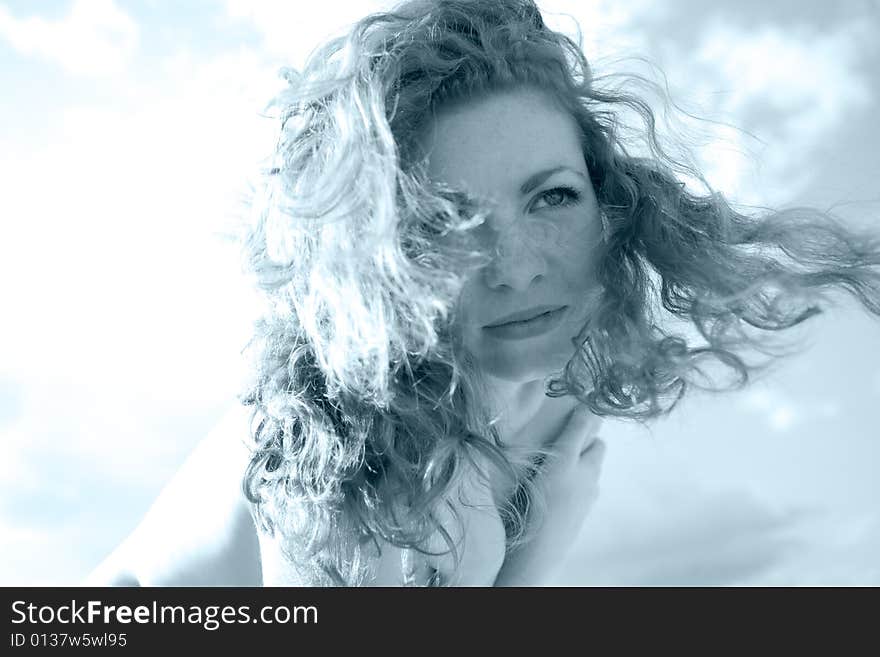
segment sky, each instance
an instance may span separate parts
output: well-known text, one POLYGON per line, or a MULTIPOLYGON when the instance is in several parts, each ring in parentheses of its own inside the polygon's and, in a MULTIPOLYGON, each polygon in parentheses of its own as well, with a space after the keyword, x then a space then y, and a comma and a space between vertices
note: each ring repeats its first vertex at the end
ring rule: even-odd
MULTIPOLYGON (((4 318, 0 329, 0 585, 75 585, 137 524, 161 488, 234 399, 241 370, 239 351, 247 339, 255 306, 232 247, 221 235, 241 212, 248 183, 270 152, 276 125, 263 115, 267 103, 280 88, 279 67, 300 65, 313 46, 385 1, 309 3, 232 0, 198 0, 174 4, 152 0, 49 0, 0 2, 0 222, 0 275, 4 318)), ((880 585, 880 435, 875 409, 880 405, 880 324, 844 297, 798 334, 805 348, 741 393, 690 397, 672 415, 647 427, 606 421, 602 435, 608 445, 599 500, 588 519, 562 583, 610 585, 880 585)), ((713 186, 743 205, 782 207, 809 205, 832 210, 853 226, 880 228, 880 142, 875 119, 880 108, 880 1, 736 1, 539 1, 551 26, 571 32, 576 19, 594 74, 647 70, 639 55, 664 74, 676 104, 711 121, 680 120, 669 124, 695 144, 696 157, 713 186)))

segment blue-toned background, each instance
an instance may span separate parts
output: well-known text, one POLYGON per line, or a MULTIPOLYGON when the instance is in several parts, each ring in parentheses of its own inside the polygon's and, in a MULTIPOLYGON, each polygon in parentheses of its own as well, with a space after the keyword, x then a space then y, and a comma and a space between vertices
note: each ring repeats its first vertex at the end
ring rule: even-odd
MULTIPOLYGON (((253 302, 239 277, 234 250, 213 236, 235 215, 246 182, 271 147, 274 125, 258 115, 279 84, 275 72, 283 64, 297 64, 319 39, 383 3, 202 0, 182 3, 110 0, 14 2, 0 1, 0 308, 0 584, 75 584, 134 527, 162 486, 234 397, 239 369, 238 352, 247 337, 253 302)), ((808 349, 744 392, 720 397, 694 396, 650 431, 609 421, 603 433, 609 445, 600 500, 588 522, 567 582, 585 584, 880 584, 880 324, 845 301, 801 333, 808 349)), ((676 101, 718 122, 685 128, 702 144, 699 156, 713 185, 744 203, 830 207, 850 222, 880 228, 880 97, 880 3, 873 1, 677 2, 557 0, 539 3, 547 11, 571 12, 581 23, 585 49, 597 74, 622 67, 601 61, 640 53, 663 67, 676 101)), ((548 15, 553 26, 567 28, 571 22, 548 15)))

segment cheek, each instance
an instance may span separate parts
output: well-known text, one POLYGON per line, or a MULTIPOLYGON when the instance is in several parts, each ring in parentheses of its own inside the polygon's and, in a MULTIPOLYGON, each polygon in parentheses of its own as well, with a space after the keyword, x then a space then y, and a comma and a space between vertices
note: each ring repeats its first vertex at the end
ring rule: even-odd
POLYGON ((481 304, 481 297, 477 280, 478 272, 469 278, 462 288, 457 308, 458 317, 459 323, 465 324, 473 320, 475 311, 481 304))
POLYGON ((596 281, 595 270, 600 251, 601 233, 601 227, 598 221, 585 221, 582 216, 579 221, 573 221, 563 226, 559 233, 559 239, 548 256, 555 263, 555 267, 566 285, 579 290, 592 288, 596 281))
POLYGON ((477 274, 469 279, 463 288, 457 308, 456 320, 454 324, 454 330, 464 347, 473 353, 480 339, 481 323, 481 318, 480 310, 486 306, 486 298, 482 288, 476 280, 477 274))

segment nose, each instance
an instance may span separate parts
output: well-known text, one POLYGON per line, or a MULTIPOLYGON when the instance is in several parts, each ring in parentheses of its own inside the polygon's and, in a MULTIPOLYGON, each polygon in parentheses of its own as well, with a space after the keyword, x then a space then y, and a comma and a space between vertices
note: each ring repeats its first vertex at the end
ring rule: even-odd
POLYGON ((485 268, 485 283, 492 289, 507 287, 517 291, 525 291, 533 282, 547 274, 547 261, 539 245, 534 242, 523 228, 517 225, 512 225, 507 228, 496 238, 493 261, 485 268))

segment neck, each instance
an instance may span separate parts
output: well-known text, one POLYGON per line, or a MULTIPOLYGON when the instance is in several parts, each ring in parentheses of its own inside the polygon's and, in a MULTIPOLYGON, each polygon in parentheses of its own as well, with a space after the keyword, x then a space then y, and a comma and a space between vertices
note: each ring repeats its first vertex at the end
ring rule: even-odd
POLYGON ((531 448, 544 447, 553 442, 561 429, 568 415, 578 404, 577 398, 569 395, 552 398, 545 395, 543 379, 521 382, 513 382, 489 377, 488 382, 490 401, 497 417, 497 426, 501 439, 506 446, 517 448, 531 448))
POLYGON ((498 418, 498 427, 502 438, 517 434, 537 413, 546 399, 542 379, 523 382, 514 382, 493 377, 488 377, 489 393, 492 406, 498 418))

